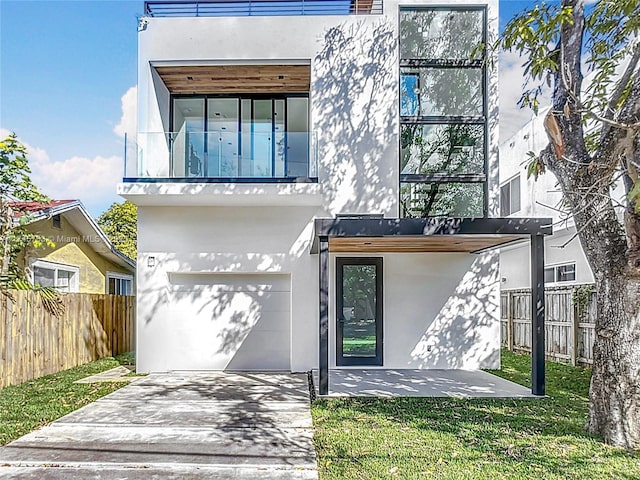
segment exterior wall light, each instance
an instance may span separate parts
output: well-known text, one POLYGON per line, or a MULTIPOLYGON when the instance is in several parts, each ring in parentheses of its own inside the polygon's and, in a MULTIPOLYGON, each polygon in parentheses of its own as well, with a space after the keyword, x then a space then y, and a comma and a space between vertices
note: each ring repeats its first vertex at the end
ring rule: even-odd
POLYGON ((147 265, 150 269, 151 268, 155 267, 156 260, 154 256, 149 256, 147 261, 147 265))

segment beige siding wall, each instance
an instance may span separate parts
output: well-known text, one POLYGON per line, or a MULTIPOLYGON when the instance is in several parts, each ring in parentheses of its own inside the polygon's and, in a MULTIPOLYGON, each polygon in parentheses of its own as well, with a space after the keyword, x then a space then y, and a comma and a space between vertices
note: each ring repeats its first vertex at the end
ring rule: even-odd
POLYGON ((33 223, 27 227, 31 232, 47 237, 56 245, 52 247, 44 245, 38 248, 30 248, 22 254, 19 260, 24 267, 29 267, 29 262, 38 259, 79 267, 79 293, 106 293, 106 276, 107 272, 121 273, 131 275, 129 271, 109 261, 94 251, 90 243, 97 241, 95 235, 85 238, 62 216, 61 221, 61 228, 55 228, 52 224, 52 219, 46 219, 33 223))

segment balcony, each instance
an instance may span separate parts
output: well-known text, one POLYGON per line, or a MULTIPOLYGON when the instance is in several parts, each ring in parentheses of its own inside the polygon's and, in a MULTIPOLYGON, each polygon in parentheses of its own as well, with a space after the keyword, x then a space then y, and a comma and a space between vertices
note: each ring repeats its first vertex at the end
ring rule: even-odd
POLYGON ((382 14, 383 6, 383 0, 213 0, 185 1, 157 0, 145 2, 145 15, 153 17, 224 17, 247 16, 288 16, 311 15, 359 15, 382 14))
POLYGON ((264 124, 252 124, 244 131, 230 131, 223 129, 215 131, 191 131, 139 133, 134 141, 127 139, 125 143, 124 183, 155 183, 162 182, 185 183, 317 183, 317 166, 316 139, 313 132, 265 131, 264 124))

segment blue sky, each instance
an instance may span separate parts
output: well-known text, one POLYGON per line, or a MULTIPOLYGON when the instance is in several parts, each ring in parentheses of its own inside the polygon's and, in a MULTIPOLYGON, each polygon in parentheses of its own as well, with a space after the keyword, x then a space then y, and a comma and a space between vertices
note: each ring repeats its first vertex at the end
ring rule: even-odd
MULTIPOLYGON (((114 131, 123 117, 122 97, 136 84, 137 19, 143 12, 143 0, 66 0, 0 0, 0 129, 16 132, 29 147, 34 180, 49 195, 56 198, 79 198, 96 217, 113 202, 123 200, 115 194, 115 186, 122 175, 123 138, 114 131)), ((535 2, 516 0, 501 0, 501 27, 514 13, 535 2)), ((528 117, 519 113, 509 120, 510 125, 528 117)), ((513 68, 516 78, 518 65, 508 61, 505 68, 513 68)), ((521 75, 515 86, 521 83, 521 75)), ((134 98, 131 91, 128 100, 134 98)))

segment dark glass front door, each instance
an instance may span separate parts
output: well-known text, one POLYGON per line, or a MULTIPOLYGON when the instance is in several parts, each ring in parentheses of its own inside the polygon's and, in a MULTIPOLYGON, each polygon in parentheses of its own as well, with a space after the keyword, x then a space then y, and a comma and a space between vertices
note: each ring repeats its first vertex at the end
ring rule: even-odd
POLYGON ((337 299, 337 329, 336 362, 337 366, 346 365, 382 365, 382 258, 344 258, 340 257, 336 259, 337 272, 336 287, 337 299))

